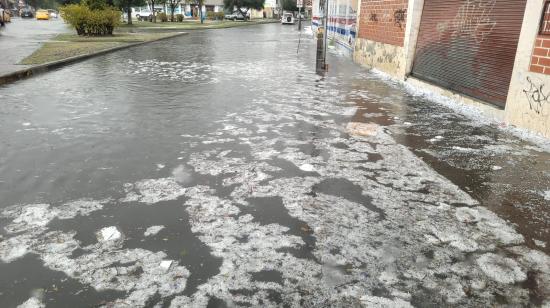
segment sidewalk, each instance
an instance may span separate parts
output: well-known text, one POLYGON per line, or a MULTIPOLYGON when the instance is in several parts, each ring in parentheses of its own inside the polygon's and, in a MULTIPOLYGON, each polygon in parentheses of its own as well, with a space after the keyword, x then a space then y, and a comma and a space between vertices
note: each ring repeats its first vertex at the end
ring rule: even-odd
POLYGON ((39 48, 45 42, 49 40, 56 35, 62 33, 70 33, 71 30, 65 25, 61 19, 55 19, 48 21, 38 21, 34 19, 29 19, 13 18, 11 22, 0 32, 0 64, 0 76, 31 67, 27 65, 18 65, 19 62, 39 48))

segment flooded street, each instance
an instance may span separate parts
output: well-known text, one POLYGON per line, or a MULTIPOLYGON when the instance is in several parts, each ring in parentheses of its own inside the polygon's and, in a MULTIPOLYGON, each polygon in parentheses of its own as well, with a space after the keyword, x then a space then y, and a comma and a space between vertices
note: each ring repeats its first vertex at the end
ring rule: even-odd
POLYGON ((188 35, 115 52, 0 88, 0 303, 3 308, 24 304, 51 307, 343 307, 550 306, 550 153, 480 119, 469 119, 411 89, 356 66, 345 56, 330 54, 330 71, 325 77, 315 74, 315 47, 312 38, 302 33, 299 53, 296 27, 271 24, 192 33, 188 35))

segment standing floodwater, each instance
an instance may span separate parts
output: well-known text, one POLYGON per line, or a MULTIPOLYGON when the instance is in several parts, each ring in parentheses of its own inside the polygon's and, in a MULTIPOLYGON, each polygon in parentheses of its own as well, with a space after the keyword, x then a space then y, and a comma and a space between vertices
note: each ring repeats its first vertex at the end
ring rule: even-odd
POLYGON ((550 304, 550 271, 549 244, 550 155, 487 124, 476 123, 423 99, 352 64, 346 56, 330 55, 330 72, 325 76, 315 75, 315 44, 310 36, 302 34, 301 49, 296 53, 299 35, 294 27, 268 25, 198 32, 113 53, 0 88, 0 306, 13 308, 23 303, 56 307, 114 306, 119 307, 334 306, 339 307, 362 306, 368 307, 530 305, 550 304))

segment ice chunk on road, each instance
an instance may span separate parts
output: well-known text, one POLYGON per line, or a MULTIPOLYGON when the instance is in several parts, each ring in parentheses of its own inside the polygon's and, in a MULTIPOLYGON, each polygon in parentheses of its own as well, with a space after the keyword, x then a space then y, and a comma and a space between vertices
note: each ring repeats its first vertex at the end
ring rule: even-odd
POLYGON ((152 236, 158 234, 161 230, 165 228, 163 225, 154 225, 156 226, 152 226, 146 229, 145 233, 144 231, 144 236, 152 236))
POLYGON ((15 233, 25 231, 29 231, 38 227, 39 228, 44 227, 53 219, 57 216, 57 211, 50 209, 50 204, 29 204, 31 205, 9 207, 3 211, 1 217, 14 218, 11 224, 7 225, 4 229, 9 233, 15 233))
POLYGON ((183 165, 179 165, 179 166, 175 168, 172 172, 172 175, 178 183, 185 185, 191 183, 192 179, 191 171, 183 165))
POLYGON ((173 262, 172 260, 164 260, 160 262, 160 269, 161 267, 164 271, 168 271, 173 262))
POLYGON ((84 216, 88 215, 93 212, 102 209, 106 200, 97 201, 81 199, 69 202, 57 207, 53 207, 48 204, 38 204, 16 205, 5 208, 0 214, 0 217, 14 219, 11 223, 4 228, 9 233, 16 233, 26 231, 40 232, 45 230, 47 224, 55 218, 64 219, 70 219, 79 215, 84 216))
POLYGON ((55 209, 58 211, 58 215, 57 215, 59 219, 70 219, 80 215, 81 216, 86 216, 93 212, 103 209, 103 203, 107 203, 108 199, 102 200, 96 201, 98 200, 92 200, 80 199, 82 200, 77 200, 66 203, 55 209))
POLYGON ((45 306, 45 305, 42 301, 35 297, 32 297, 28 299, 28 300, 21 304, 16 307, 19 308, 44 308, 45 306))
POLYGON ((503 169, 503 167, 495 165, 493 167, 492 165, 492 170, 495 171, 497 171, 503 169))
POLYGON ((349 134, 359 136, 376 136, 379 128, 379 125, 372 123, 367 123, 351 122, 346 126, 346 130, 349 134))
POLYGON ((436 136, 435 137, 428 140, 429 142, 434 143, 438 141, 442 140, 445 138, 442 136, 438 136, 440 135, 436 136))
POLYGON ((543 241, 534 239, 533 242, 534 240, 535 245, 537 245, 537 246, 542 248, 546 248, 546 243, 543 241))
POLYGON ((125 187, 128 193, 126 197, 121 200, 124 202, 128 202, 137 201, 149 204, 157 203, 161 201, 174 200, 181 196, 185 193, 185 188, 181 187, 174 178, 161 178, 159 179, 147 179, 139 181, 134 184, 126 184, 125 187))
POLYGON ((99 242, 111 241, 120 239, 122 236, 121 232, 114 226, 110 226, 112 227, 106 227, 100 230, 97 234, 97 238, 99 242))
POLYGON ((305 163, 307 164, 303 164, 298 168, 301 170, 307 172, 314 172, 315 170, 314 166, 310 164, 309 164, 305 163))
POLYGON ((526 275, 519 266, 517 262, 509 258, 505 258, 501 256, 492 253, 488 253, 483 255, 476 260, 477 263, 485 274, 490 278, 500 283, 507 284, 524 281, 527 277, 526 275))
POLYGON ((365 307, 382 308, 404 308, 413 307, 411 304, 401 299, 395 298, 397 299, 391 299, 382 297, 378 297, 374 296, 365 295, 360 298, 361 302, 365 304, 365 307))
POLYGON ((16 236, 0 242, 0 258, 3 262, 8 263, 21 257, 28 253, 29 248, 27 242, 29 240, 29 236, 24 235, 20 236, 16 236))

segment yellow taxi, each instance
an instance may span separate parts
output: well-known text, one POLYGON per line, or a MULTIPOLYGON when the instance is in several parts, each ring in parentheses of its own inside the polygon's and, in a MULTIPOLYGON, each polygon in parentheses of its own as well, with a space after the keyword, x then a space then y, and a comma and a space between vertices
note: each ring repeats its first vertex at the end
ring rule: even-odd
POLYGON ((11 21, 11 15, 9 11, 4 9, 0 8, 0 23, 2 26, 3 24, 11 21))
POLYGON ((39 20, 48 20, 50 19, 50 15, 48 11, 46 10, 37 10, 36 13, 36 19, 39 20))

